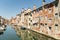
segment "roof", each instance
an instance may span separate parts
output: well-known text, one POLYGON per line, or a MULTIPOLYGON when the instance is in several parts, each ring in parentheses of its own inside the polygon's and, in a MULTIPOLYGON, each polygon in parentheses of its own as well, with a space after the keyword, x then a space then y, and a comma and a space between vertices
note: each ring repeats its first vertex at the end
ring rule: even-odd
MULTIPOLYGON (((50 7, 54 6, 54 3, 57 7, 58 1, 59 0, 56 0, 48 4, 44 5, 44 8, 50 8, 50 7), (50 5, 52 6, 49 6, 50 5), (46 6, 47 6, 48 7, 46 7, 46 6)), ((35 10, 37 11, 40 10, 38 11, 42 10, 42 8, 43 6, 40 7, 35 10)), ((35 11, 34 9, 32 12, 35 11)))
MULTIPOLYGON (((48 4, 44 5, 44 9, 45 8, 49 8, 55 5, 56 7, 58 4, 59 0, 56 0, 48 4), (49 6, 50 5, 52 6, 49 6)), ((41 10, 42 10, 42 8, 43 6, 40 7, 35 10, 33 10, 30 12, 28 13, 33 13, 34 11, 38 11, 37 12, 41 10)), ((28 14, 27 12, 26 14, 28 14)))
POLYGON ((21 16, 21 14, 17 14, 16 16, 21 16))

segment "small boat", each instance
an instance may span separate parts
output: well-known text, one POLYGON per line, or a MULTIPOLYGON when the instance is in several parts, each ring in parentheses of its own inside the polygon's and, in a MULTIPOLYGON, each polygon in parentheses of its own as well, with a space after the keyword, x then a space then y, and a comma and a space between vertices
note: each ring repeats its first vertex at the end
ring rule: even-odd
POLYGON ((4 32, 2 31, 6 30, 6 25, 0 25, 0 32, 4 32))
POLYGON ((4 29, 1 25, 0 27, 0 32, 3 32, 4 30, 4 29))

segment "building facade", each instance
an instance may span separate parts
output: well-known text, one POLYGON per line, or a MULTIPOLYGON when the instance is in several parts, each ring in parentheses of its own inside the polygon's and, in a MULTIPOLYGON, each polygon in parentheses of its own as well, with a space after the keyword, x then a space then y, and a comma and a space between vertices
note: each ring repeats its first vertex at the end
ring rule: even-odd
MULTIPOLYGON (((29 9, 25 10, 21 12, 20 21, 19 25, 23 26, 27 28, 35 30, 46 34, 53 35, 58 35, 56 36, 60 37, 59 33, 60 35, 60 0, 56 0, 50 3, 45 5, 38 8, 37 9, 35 5, 34 4, 34 9, 33 10, 29 9), (43 8, 44 8, 44 9, 43 10, 43 8)), ((18 17, 17 19, 19 19, 18 17)))

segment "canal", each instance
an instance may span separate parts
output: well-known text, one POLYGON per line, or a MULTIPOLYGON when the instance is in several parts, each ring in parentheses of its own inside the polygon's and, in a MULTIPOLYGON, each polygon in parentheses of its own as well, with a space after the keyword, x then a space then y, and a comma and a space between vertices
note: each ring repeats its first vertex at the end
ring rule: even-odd
POLYGON ((14 29, 13 30, 11 26, 7 26, 6 30, 2 33, 0 33, 0 40, 20 40, 20 39, 16 34, 15 30, 14 29))
POLYGON ((20 29, 20 27, 14 26, 16 27, 7 26, 6 30, 2 33, 0 33, 0 40, 56 40, 56 39, 46 36, 42 34, 40 34, 36 32, 29 30, 25 29, 27 30, 20 29))

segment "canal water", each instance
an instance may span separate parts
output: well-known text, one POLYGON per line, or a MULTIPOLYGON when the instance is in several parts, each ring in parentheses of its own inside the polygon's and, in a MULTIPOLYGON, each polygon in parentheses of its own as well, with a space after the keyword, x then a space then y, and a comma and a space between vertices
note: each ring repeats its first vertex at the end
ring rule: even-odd
POLYGON ((6 30, 2 33, 0 33, 0 40, 20 40, 20 39, 16 34, 15 30, 10 27, 12 26, 7 26, 6 30))
POLYGON ((27 30, 20 29, 20 27, 16 27, 15 25, 15 27, 7 26, 6 30, 2 33, 0 35, 0 40, 56 40, 56 39, 46 36, 42 34, 40 34, 36 32, 29 30, 25 29, 27 30))

